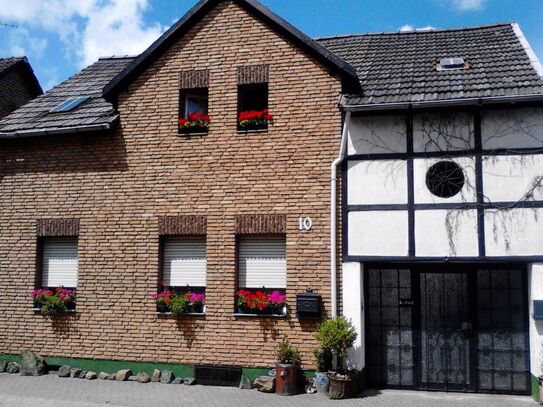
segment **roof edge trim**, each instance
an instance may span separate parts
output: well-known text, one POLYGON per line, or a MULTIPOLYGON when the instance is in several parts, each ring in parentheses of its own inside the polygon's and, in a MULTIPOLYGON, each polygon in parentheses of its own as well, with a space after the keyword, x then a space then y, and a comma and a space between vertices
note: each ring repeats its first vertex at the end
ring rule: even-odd
POLYGON ((529 94, 531 95, 508 96, 486 97, 481 97, 458 99, 449 99, 433 101, 413 102, 384 103, 378 104, 351 105, 343 103, 345 96, 340 104, 342 110, 356 112, 368 111, 384 111, 395 110, 418 109, 431 107, 474 106, 510 103, 531 102, 543 102, 543 94, 529 94))
POLYGON ((84 133, 104 131, 111 130, 118 119, 118 115, 109 123, 81 126, 68 127, 48 128, 37 129, 8 132, 0 132, 0 139, 12 139, 39 136, 84 133))
POLYGON ((534 51, 521 29, 518 23, 512 23, 511 25, 513 29, 525 51, 529 59, 532 66, 537 73, 539 77, 543 80, 543 66, 534 51))

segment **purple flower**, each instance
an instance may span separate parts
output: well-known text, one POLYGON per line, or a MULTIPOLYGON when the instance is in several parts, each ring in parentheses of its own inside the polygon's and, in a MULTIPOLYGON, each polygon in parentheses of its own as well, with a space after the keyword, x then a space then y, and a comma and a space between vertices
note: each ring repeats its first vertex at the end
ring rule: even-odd
POLYGON ((286 302, 287 296, 278 291, 276 291, 271 293, 268 297, 268 301, 273 305, 282 305, 286 302))
POLYGON ((196 304, 194 303, 199 303, 204 304, 205 302, 205 295, 203 294, 194 294, 190 293, 192 294, 188 294, 188 298, 191 303, 196 304))

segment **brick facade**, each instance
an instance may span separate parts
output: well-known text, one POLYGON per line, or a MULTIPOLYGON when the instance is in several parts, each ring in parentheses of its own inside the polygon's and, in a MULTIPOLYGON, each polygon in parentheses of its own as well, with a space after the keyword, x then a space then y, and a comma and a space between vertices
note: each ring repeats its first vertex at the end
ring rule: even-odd
POLYGON ((321 294, 329 311, 329 223, 330 164, 339 150, 341 119, 337 104, 342 84, 323 67, 234 3, 226 0, 214 9, 139 76, 117 100, 121 119, 119 130, 110 135, 68 135, 1 142, 0 159, 0 296, 0 352, 14 353, 29 348, 47 356, 181 363, 268 367, 274 364, 274 348, 284 333, 300 348, 305 368, 313 368, 315 322, 299 321, 295 315, 295 296, 310 287, 321 294), (234 317, 233 313, 236 278, 236 228, 241 216, 278 215, 287 238, 287 292, 291 314, 284 319, 234 317), (159 236, 172 218, 182 216, 195 216, 207 218, 207 313, 205 318, 159 318, 150 295, 156 290, 159 273, 159 236), (37 220, 52 218, 80 218, 78 303, 76 316, 51 319, 32 312, 29 293, 34 287, 37 220), (269 65, 269 107, 275 122, 266 132, 236 132, 238 67, 269 65), (196 69, 209 71, 209 111, 212 121, 207 136, 179 136, 177 124, 181 72, 196 69), (311 216, 314 225, 312 231, 299 231, 298 217, 311 216))
POLYGON ((79 219, 39 219, 37 222, 36 231, 36 235, 39 237, 73 237, 79 235, 79 219))
POLYGON ((18 69, 14 69, 0 77, 0 119, 12 112, 19 107, 30 101, 33 97, 21 74, 18 69))

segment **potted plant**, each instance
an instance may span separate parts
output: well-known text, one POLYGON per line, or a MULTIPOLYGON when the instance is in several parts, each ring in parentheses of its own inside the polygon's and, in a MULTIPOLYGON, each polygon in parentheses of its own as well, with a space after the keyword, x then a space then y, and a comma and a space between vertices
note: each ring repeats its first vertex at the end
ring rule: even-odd
POLYGON ((329 374, 330 382, 330 388, 329 392, 330 398, 337 399, 342 399, 356 396, 358 391, 357 380, 357 375, 353 372, 348 372, 343 369, 343 365, 344 359, 347 354, 348 349, 352 347, 357 337, 357 334, 352 324, 343 317, 328 320, 319 325, 317 339, 322 349, 330 350, 337 357, 337 370, 329 374))
POLYGON ((315 386, 317 393, 324 394, 328 394, 330 383, 329 375, 333 368, 333 354, 331 349, 321 348, 314 350, 316 360, 317 370, 315 374, 315 386))
POLYGON ((298 371, 301 361, 298 350, 290 345, 287 336, 283 336, 282 340, 279 344, 276 350, 277 365, 276 366, 276 394, 287 396, 298 394, 298 371))
POLYGON ((242 289, 240 289, 236 294, 236 308, 238 313, 245 314, 276 315, 286 315, 286 295, 279 291, 275 291, 271 293, 267 293, 263 291, 258 291, 254 292, 242 289))
POLYGON ((210 116, 205 114, 201 112, 190 113, 186 118, 181 118, 178 120, 179 128, 180 132, 184 134, 207 133, 211 120, 210 116))
POLYGON ((178 296, 175 292, 168 291, 150 295, 156 301, 157 312, 165 314, 170 313, 175 316, 181 316, 189 314, 201 314, 205 312, 205 294, 200 294, 186 293, 178 296))
POLYGON ((52 315, 61 314, 75 310, 76 302, 76 293, 75 289, 65 289, 61 287, 54 290, 46 289, 40 289, 32 291, 32 295, 34 302, 34 307, 39 308, 42 313, 52 315))
POLYGON ((269 114, 269 109, 265 109, 261 111, 243 111, 239 113, 238 118, 238 128, 243 131, 256 130, 267 129, 269 123, 273 123, 273 116, 269 114))

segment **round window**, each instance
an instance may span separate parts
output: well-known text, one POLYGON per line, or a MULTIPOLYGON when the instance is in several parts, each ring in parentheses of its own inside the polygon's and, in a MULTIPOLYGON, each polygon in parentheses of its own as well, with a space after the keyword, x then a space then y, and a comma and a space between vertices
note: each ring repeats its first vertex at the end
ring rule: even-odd
POLYGON ((431 166, 426 175, 426 184, 431 193, 442 198, 449 198, 458 194, 463 188, 465 181, 464 173, 461 167, 457 164, 451 161, 441 161, 431 166))

